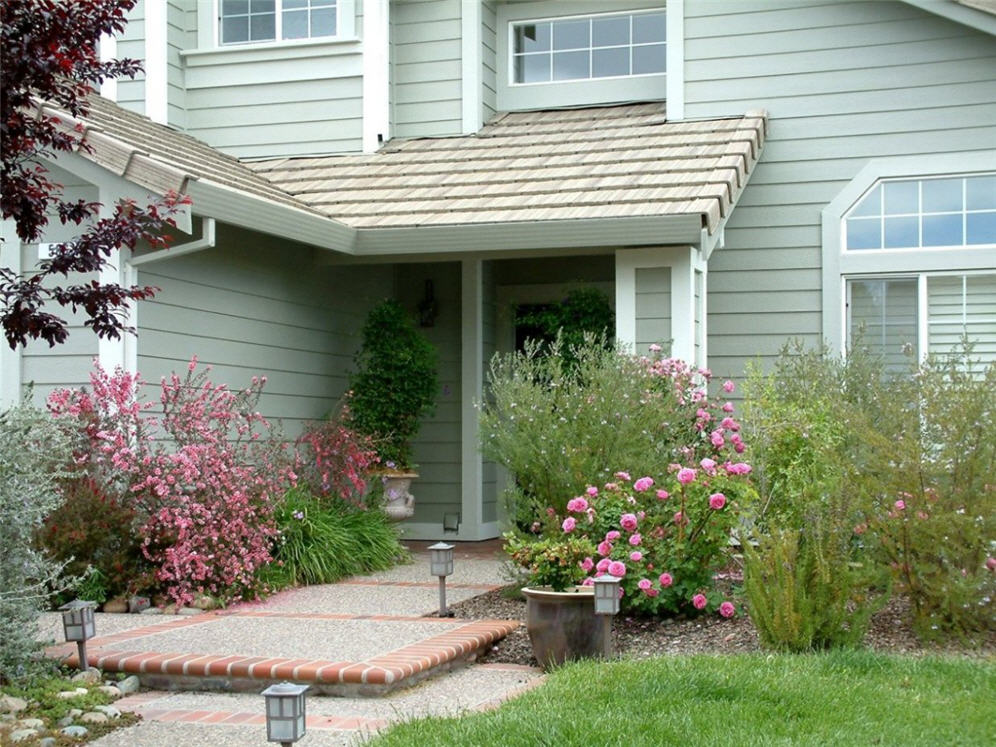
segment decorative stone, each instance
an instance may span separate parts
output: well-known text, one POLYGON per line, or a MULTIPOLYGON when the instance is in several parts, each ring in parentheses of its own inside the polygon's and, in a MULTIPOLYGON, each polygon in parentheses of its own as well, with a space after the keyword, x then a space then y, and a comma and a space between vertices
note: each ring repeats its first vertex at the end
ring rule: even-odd
POLYGON ((85 695, 89 692, 87 688, 77 688, 74 690, 68 691, 64 691, 57 693, 57 697, 63 699, 70 699, 78 697, 85 695))
POLYGON ((161 608, 155 607, 149 607, 148 609, 142 610, 140 614, 147 615, 161 615, 163 612, 161 608))
POLYGON ((26 729, 19 729, 10 733, 10 739, 12 743, 16 743, 28 740, 38 735, 38 731, 35 729, 30 728, 26 729))
POLYGON ((131 675, 116 683, 116 687, 122 694, 126 695, 138 692, 140 685, 139 677, 131 675))
POLYGON ((41 739, 39 743, 39 747, 56 747, 57 743, 55 737, 46 737, 41 739))
POLYGON ((71 677, 72 682, 91 684, 96 684, 100 682, 101 678, 101 674, 100 670, 91 667, 79 672, 71 677))
POLYGON ((104 713, 96 711, 92 711, 90 712, 84 713, 80 720, 86 723, 106 723, 110 718, 104 713))
POLYGON ((186 616, 193 616, 201 614, 204 612, 200 609, 195 607, 180 607, 182 608, 176 609, 175 614, 186 616))
POLYGON ((71 725, 61 729, 61 733, 67 736, 78 739, 86 737, 88 733, 87 728, 79 725, 71 725))
POLYGON ((19 720, 16 725, 19 729, 42 729, 45 727, 45 723, 41 719, 33 718, 19 720))
POLYGON ((102 607, 102 612, 107 613, 113 613, 117 614, 129 612, 129 605, 128 600, 122 597, 118 597, 105 602, 102 607))
POLYGON ((65 727, 70 725, 75 721, 75 717, 68 715, 60 719, 56 723, 57 727, 65 727))
POLYGON ((27 707, 27 702, 23 699, 12 696, 4 695, 0 697, 0 712, 11 713, 16 713, 26 709, 27 707))
POLYGON ((78 708, 73 708, 68 711, 68 715, 73 718, 77 718, 83 714, 82 710, 78 708))
POLYGON ((118 718, 121 716, 120 710, 114 706, 110 705, 99 705, 94 707, 94 711, 102 713, 111 719, 118 718))
POLYGON ((122 697, 122 691, 115 686, 111 686, 105 685, 97 688, 98 691, 112 698, 116 699, 122 697))
POLYGON ((217 600, 209 595, 203 595, 193 601, 193 606, 200 610, 207 611, 218 608, 218 604, 217 600))
POLYGON ((151 601, 148 597, 138 596, 134 596, 129 599, 127 604, 129 613, 140 613, 151 608, 151 601))

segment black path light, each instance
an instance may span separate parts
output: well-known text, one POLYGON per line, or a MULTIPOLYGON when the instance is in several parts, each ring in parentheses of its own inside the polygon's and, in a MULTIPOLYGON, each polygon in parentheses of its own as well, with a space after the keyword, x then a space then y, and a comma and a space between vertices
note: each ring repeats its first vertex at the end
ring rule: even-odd
POLYGON ((602 620, 603 647, 603 654, 605 658, 610 658, 613 652, 612 639, 612 618, 619 612, 620 606, 619 592, 621 579, 608 574, 604 574, 594 579, 594 598, 595 614, 601 616, 602 620))
POLYGON ((267 740, 271 742, 279 742, 285 747, 299 740, 304 736, 306 728, 306 712, 305 693, 310 687, 306 685, 299 685, 288 682, 283 682, 269 687, 261 693, 265 697, 266 711, 267 740))
POLYGON ((74 600, 58 608, 62 613, 62 618, 66 642, 76 642, 78 650, 79 670, 84 671, 88 668, 85 641, 95 636, 95 623, 94 612, 97 604, 92 601, 74 600))
POLYGON ((430 566, 431 574, 439 577, 439 596, 440 602, 439 617, 449 617, 451 613, 447 611, 445 580, 447 576, 453 574, 453 557, 454 545, 438 542, 428 548, 430 552, 430 566))

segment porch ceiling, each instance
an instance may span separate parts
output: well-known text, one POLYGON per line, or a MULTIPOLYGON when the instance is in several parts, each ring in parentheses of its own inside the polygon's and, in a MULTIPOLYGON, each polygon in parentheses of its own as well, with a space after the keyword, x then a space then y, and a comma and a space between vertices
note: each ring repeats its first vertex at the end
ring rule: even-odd
POLYGON ((698 217, 698 224, 711 235, 729 214, 759 156, 765 138, 766 112, 749 112, 741 117, 696 121, 668 122, 663 101, 630 105, 496 114, 476 135, 389 141, 378 153, 364 155, 288 158, 248 163, 262 177, 318 212, 357 229, 381 229, 477 226, 632 218, 698 217))

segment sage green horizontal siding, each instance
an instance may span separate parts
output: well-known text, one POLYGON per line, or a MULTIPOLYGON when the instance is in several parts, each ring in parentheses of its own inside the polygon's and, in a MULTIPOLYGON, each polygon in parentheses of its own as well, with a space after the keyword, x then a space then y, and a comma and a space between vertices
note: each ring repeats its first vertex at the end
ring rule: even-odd
POLYGON ((461 397, 461 276, 460 263, 400 264, 396 271, 397 299, 414 316, 418 303, 424 298, 425 280, 432 280, 439 313, 433 326, 419 329, 436 348, 438 356, 439 390, 434 414, 423 419, 421 428, 413 443, 413 455, 420 477, 413 485, 412 491, 416 498, 413 522, 435 524, 442 530, 443 514, 462 511, 461 463, 462 424, 461 397))
POLYGON ((760 107, 769 111, 769 134, 761 159, 726 228, 725 245, 710 258, 708 286, 709 365, 719 377, 741 377, 745 362, 759 354, 767 362, 791 336, 817 345, 821 339, 822 281, 821 211, 872 158, 991 150, 996 138, 996 39, 901 2, 850 3, 801 0, 687 0, 685 4, 685 117, 694 118, 739 114, 760 107))
POLYGON ((397 137, 410 137, 459 134, 462 128, 462 81, 461 0, 408 0, 391 6, 392 106, 393 134, 397 137))
POLYGON ((311 249, 228 226, 218 226, 218 247, 142 267, 138 283, 154 285, 161 289, 153 300, 139 304, 138 367, 145 381, 154 382, 174 371, 183 372, 192 355, 213 368, 212 381, 244 388, 255 375, 268 377, 260 409, 266 417, 280 420, 288 434, 295 435, 306 420, 322 417, 334 407, 347 385, 347 376, 359 343, 359 332, 368 308, 390 294, 393 283, 390 265, 369 268, 315 266, 311 249))
POLYGON ((180 53, 187 47, 188 39, 187 31, 188 11, 194 4, 189 0, 168 0, 167 9, 167 83, 168 124, 182 130, 186 128, 185 93, 184 68, 180 53))
POLYGON ((358 43, 332 43, 296 47, 226 50, 204 55, 192 55, 185 58, 187 132, 226 152, 245 158, 352 152, 360 150, 362 138, 362 57, 358 43))
MULTIPOLYGON (((127 24, 122 34, 117 38, 116 51, 116 59, 132 59, 144 61, 146 56, 145 39, 144 0, 139 0, 127 16, 127 24)), ((139 71, 134 78, 121 78, 117 80, 117 103, 127 109, 141 114, 145 114, 145 71, 139 71)))
POLYGON ((635 273, 636 350, 637 354, 647 354, 650 344, 660 344, 665 350, 669 349, 672 338, 671 321, 671 270, 668 266, 659 268, 638 268, 635 273))

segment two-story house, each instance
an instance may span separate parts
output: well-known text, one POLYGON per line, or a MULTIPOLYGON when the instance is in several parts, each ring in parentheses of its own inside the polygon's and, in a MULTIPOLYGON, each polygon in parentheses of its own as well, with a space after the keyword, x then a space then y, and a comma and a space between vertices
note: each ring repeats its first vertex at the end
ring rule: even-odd
MULTIPOLYGON (((424 331, 440 351, 442 385, 435 416, 422 428, 415 450, 422 475, 409 537, 443 537, 443 516, 459 515, 458 540, 494 537, 498 531, 497 473, 478 452, 477 413, 490 356, 513 345, 515 306, 551 302, 581 283, 605 289, 615 304, 618 338, 641 351, 654 341, 724 377, 740 378, 749 358, 771 358, 789 337, 842 349, 859 325, 869 346, 893 359, 908 345, 922 354, 945 350, 967 333, 984 359, 996 359, 996 4, 987 0, 668 0, 143 0, 121 38, 105 40, 106 54, 143 59, 144 75, 107 84, 85 127, 92 152, 66 155, 51 167, 70 192, 106 202, 176 189, 193 198, 182 236, 170 251, 125 256, 109 277, 161 287, 158 296, 133 310, 138 336, 108 342, 76 329, 66 345, 2 352, 0 386, 8 403, 31 380, 41 397, 54 386, 84 384, 92 359, 138 371, 152 382, 198 355, 219 380, 238 385, 254 375, 267 374, 266 414, 294 425, 324 415, 343 392, 366 310, 388 295, 413 310, 431 289, 439 314, 424 331)), ((7 241, 5 262, 28 268, 46 248, 7 241)))

